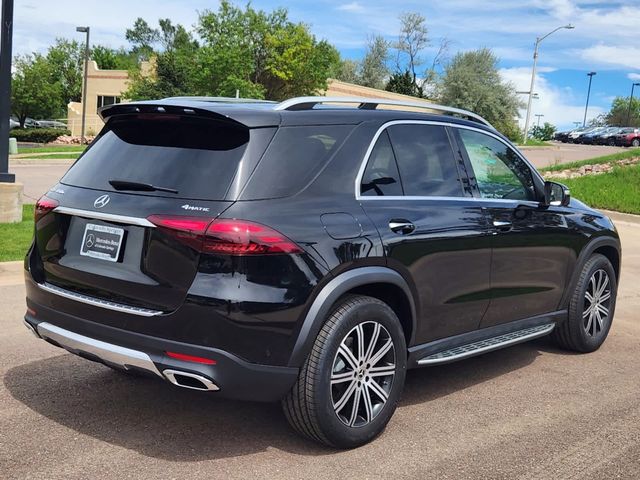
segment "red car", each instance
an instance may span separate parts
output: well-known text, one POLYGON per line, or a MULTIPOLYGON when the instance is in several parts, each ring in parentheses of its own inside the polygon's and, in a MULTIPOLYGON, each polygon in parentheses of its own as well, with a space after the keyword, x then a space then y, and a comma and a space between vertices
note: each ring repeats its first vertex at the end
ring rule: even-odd
POLYGON ((615 137, 615 145, 629 147, 631 146, 636 147, 640 147, 640 128, 635 128, 628 127, 620 130, 620 131, 615 137))

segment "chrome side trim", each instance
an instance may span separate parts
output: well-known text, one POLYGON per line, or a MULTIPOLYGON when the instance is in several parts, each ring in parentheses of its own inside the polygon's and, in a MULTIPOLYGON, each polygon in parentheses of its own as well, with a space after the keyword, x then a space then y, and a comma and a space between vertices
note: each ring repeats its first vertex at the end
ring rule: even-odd
POLYGON ((157 316, 162 314, 165 312, 120 304, 73 292, 48 283, 41 284, 37 283, 38 287, 43 290, 56 295, 90 305, 124 313, 147 317, 157 316))
POLYGON ((539 202, 531 201, 519 201, 508 199, 493 199, 477 197, 467 197, 463 196, 457 197, 431 196, 362 196, 360 193, 360 187, 363 176, 371 154, 380 135, 390 126, 402 124, 411 124, 434 125, 452 128, 457 128, 470 130, 479 132, 494 138, 513 150, 518 156, 530 169, 533 175, 544 184, 544 180, 540 174, 514 145, 509 144, 497 135, 486 130, 477 128, 471 126, 439 121, 415 120, 393 120, 384 124, 377 130, 366 151, 358 171, 355 181, 355 197, 357 201, 384 200, 442 200, 465 201, 506 202, 521 204, 526 204, 539 205, 539 202))
POLYGON ((53 211, 57 213, 107 221, 121 224, 134 225, 151 228, 156 228, 155 225, 145 218, 126 216, 101 212, 85 210, 61 206, 57 206, 53 211))
POLYGON ((162 373, 171 383, 179 387, 184 388, 192 389, 200 391, 217 391, 221 389, 209 379, 203 376, 187 372, 170 369, 165 369, 162 373), (201 388, 180 384, 174 376, 178 375, 195 379, 203 384, 207 388, 201 388))
POLYGON ((376 109, 378 105, 401 106, 415 108, 420 108, 440 112, 460 114, 475 120, 489 127, 494 128, 488 121, 478 114, 463 109, 425 102, 419 101, 412 101, 392 100, 380 98, 352 97, 336 97, 314 96, 292 98, 281 102, 274 107, 275 111, 310 109, 318 104, 327 103, 358 104, 360 108, 376 109))
POLYGON ((550 323, 505 334, 453 348, 445 351, 430 355, 417 361, 420 366, 443 364, 464 359, 513 345, 540 337, 549 334, 555 327, 555 323, 550 323))
POLYGON ((163 377, 151 359, 146 353, 112 344, 81 335, 61 328, 46 322, 42 322, 37 325, 37 330, 40 336, 44 339, 49 339, 70 352, 77 355, 84 352, 91 354, 108 363, 127 369, 131 367, 136 367, 148 371, 157 375, 163 377))

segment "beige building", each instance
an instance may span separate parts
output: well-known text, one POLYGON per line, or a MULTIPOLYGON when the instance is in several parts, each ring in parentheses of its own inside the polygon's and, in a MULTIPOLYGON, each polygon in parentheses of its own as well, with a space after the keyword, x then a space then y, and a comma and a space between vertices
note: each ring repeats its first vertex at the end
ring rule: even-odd
MULTIPOLYGON (((99 107, 124 101, 122 94, 127 90, 129 78, 127 70, 100 70, 95 61, 90 61, 88 70, 87 91, 86 134, 93 135, 99 132, 102 127, 103 123, 97 113, 99 107)), ((409 96, 357 85, 332 79, 328 79, 328 89, 323 93, 327 96, 340 97, 352 97, 381 98, 393 100, 415 101, 420 99, 409 96)), ((68 125, 73 135, 81 135, 82 102, 73 102, 68 105, 68 125)), ((151 66, 147 64, 142 66, 143 70, 151 71, 151 66)))
MULTIPOLYGON (((102 127, 103 123, 97 113, 98 108, 110 104, 122 102, 122 93, 127 90, 129 78, 127 70, 103 70, 99 69, 95 61, 88 61, 86 124, 86 135, 93 135, 99 132, 102 127)), ((72 102, 68 104, 68 127, 71 131, 73 135, 81 135, 82 109, 82 102, 72 102)))

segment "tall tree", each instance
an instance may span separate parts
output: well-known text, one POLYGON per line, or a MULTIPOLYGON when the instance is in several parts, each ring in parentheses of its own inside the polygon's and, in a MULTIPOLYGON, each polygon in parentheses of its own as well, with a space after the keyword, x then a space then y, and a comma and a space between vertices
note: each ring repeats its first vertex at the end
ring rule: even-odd
POLYGON ((424 97, 428 95, 433 95, 439 71, 443 60, 448 51, 449 41, 445 38, 440 39, 437 49, 431 58, 431 64, 427 63, 425 56, 425 50, 433 45, 429 34, 425 17, 415 12, 400 14, 400 33, 398 39, 393 45, 396 50, 396 68, 394 80, 387 85, 388 90, 393 91, 394 85, 400 85, 405 91, 406 72, 410 75, 413 86, 412 90, 414 96, 424 97))
POLYGON ((123 48, 115 49, 100 45, 91 47, 90 58, 97 63, 98 68, 108 70, 128 70, 137 67, 137 56, 131 52, 126 50, 123 48))
POLYGON ((65 110, 68 103, 81 101, 82 81, 82 75, 84 59, 84 46, 80 44, 75 40, 71 41, 63 38, 57 38, 46 54, 46 60, 52 70, 52 77, 60 81, 60 86, 62 91, 60 108, 65 110))
POLYGON ((132 28, 126 30, 125 35, 126 39, 132 44, 132 51, 138 56, 139 60, 148 60, 154 52, 156 45, 160 39, 160 31, 149 26, 149 25, 145 20, 140 17, 136 19, 132 28))
POLYGON ((365 86, 379 89, 383 89, 389 73, 387 63, 389 55, 389 42, 379 35, 369 38, 365 55, 362 61, 361 70, 361 78, 359 83, 365 86))
POLYGON ((38 119, 55 117, 62 114, 63 87, 55 69, 45 57, 38 54, 15 57, 14 64, 15 70, 12 79, 12 92, 11 99, 12 113, 17 116, 22 128, 27 117, 32 117, 38 119))
POLYGON ((440 102, 447 105, 470 110, 484 117, 505 135, 515 140, 518 136, 517 118, 518 110, 521 106, 513 85, 507 82, 503 81, 498 71, 498 59, 490 49, 485 48, 457 54, 446 68, 441 83, 440 102))
POLYGON ((349 59, 341 60, 333 76, 338 80, 350 83, 357 84, 361 83, 360 67, 361 65, 359 61, 349 59))
POLYGON ((613 101, 610 109, 605 118, 607 124, 613 126, 619 126, 623 127, 627 126, 632 127, 640 127, 640 98, 634 97, 630 105, 630 97, 616 97, 613 101))

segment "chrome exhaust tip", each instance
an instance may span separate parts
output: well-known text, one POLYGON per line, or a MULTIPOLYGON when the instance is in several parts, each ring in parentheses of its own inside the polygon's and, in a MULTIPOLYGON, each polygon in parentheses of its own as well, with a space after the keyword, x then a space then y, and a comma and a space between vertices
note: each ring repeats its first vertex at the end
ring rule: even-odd
POLYGON ((162 372, 166 379, 175 385, 180 387, 202 391, 218 391, 219 387, 206 377, 188 372, 167 369, 162 372))

